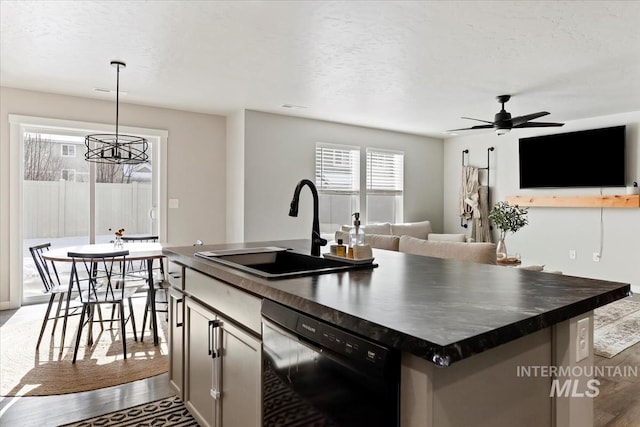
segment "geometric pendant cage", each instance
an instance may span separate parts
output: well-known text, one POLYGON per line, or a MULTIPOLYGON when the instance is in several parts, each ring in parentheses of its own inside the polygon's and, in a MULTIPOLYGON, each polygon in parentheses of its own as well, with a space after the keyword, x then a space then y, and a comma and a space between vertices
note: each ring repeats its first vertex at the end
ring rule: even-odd
POLYGON ((116 130, 115 134, 93 134, 85 136, 85 143, 87 150, 85 154, 85 160, 96 163, 123 164, 138 164, 148 162, 148 141, 144 138, 136 136, 119 134, 119 81, 120 67, 125 68, 126 64, 120 61, 111 61, 111 65, 117 68, 116 110, 116 130))

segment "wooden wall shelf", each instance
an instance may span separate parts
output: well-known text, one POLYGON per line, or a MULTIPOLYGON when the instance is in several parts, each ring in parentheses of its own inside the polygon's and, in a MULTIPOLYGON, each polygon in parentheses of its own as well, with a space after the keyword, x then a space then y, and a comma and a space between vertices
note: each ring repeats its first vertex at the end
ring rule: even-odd
POLYGON ((640 208, 640 195, 596 195, 594 196, 508 196, 506 199, 509 204, 527 207, 597 207, 620 208, 640 208))

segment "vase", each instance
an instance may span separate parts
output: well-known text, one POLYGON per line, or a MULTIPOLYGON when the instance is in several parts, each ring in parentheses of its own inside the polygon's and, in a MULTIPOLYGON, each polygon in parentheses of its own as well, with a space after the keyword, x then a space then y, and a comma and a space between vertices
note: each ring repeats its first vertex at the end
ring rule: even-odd
POLYGON ((496 251, 496 258, 498 262, 503 261, 507 259, 507 250, 504 238, 500 238, 497 244, 496 251))
POLYGON ((123 248, 123 241, 121 237, 117 236, 116 235, 114 242, 114 248, 118 249, 119 248, 123 248))

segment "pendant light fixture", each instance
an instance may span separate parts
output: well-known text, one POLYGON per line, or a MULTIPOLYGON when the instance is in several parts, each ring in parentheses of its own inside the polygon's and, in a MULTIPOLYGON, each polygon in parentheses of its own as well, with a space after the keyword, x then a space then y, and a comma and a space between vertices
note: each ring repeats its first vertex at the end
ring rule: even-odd
POLYGON ((116 106, 116 113, 115 134, 93 134, 85 136, 85 143, 87 150, 85 154, 85 160, 97 163, 120 164, 138 164, 148 162, 148 142, 145 138, 129 135, 125 135, 119 134, 119 80, 120 68, 126 68, 126 63, 119 61, 111 61, 111 65, 117 69, 116 106))

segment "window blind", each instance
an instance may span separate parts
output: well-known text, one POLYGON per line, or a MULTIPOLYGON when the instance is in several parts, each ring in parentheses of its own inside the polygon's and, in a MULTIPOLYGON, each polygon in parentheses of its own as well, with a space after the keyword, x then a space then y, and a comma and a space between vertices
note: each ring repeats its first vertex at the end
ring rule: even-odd
POLYGON ((367 186, 367 192, 382 193, 402 193, 403 189, 404 163, 404 154, 390 151, 367 150, 366 156, 367 170, 366 184, 367 186))
POLYGON ((359 158, 360 154, 359 149, 321 144, 316 144, 316 177, 315 175, 316 187, 321 191, 331 191, 349 193, 354 193, 359 191, 359 177, 360 173, 359 158))

